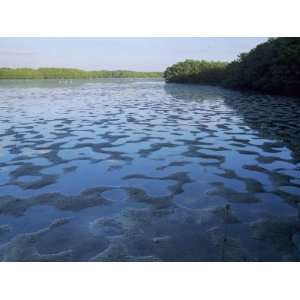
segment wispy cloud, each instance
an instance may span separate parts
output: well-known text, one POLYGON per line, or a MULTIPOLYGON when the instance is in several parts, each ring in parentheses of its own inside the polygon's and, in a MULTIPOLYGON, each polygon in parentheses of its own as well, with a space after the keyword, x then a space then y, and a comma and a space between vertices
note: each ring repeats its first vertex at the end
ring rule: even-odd
POLYGON ((33 51, 19 50, 0 50, 0 55, 6 55, 17 56, 21 56, 34 55, 37 53, 33 51))

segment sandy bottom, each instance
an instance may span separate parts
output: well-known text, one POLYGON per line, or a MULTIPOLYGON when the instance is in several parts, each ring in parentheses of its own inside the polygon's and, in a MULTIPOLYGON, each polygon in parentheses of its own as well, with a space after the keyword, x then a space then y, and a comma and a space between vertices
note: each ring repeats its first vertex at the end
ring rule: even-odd
POLYGON ((300 261, 300 99, 238 93, 212 87, 165 84, 157 80, 124 80, 77 81, 70 83, 44 81, 41 86, 35 82, 0 82, 0 260, 5 261, 300 261))

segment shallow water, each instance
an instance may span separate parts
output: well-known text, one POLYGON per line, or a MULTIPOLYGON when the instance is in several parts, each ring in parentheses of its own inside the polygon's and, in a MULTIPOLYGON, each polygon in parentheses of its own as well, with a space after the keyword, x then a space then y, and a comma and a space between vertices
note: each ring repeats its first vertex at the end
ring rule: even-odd
POLYGON ((162 80, 108 79, 89 81, 58 81, 54 80, 34 81, 0 81, 0 259, 11 261, 250 261, 300 261, 300 99, 238 93, 214 87, 165 84, 162 80))

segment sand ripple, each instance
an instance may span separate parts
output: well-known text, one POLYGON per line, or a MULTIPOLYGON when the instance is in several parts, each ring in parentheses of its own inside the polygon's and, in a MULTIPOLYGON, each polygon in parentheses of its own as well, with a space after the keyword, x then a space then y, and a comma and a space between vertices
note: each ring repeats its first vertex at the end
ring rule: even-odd
POLYGON ((0 259, 11 261, 264 261, 300 261, 300 245, 300 103, 299 99, 240 93, 213 87, 165 84, 158 80, 111 80, 79 81, 72 84, 52 81, 48 83, 0 83, 0 259))

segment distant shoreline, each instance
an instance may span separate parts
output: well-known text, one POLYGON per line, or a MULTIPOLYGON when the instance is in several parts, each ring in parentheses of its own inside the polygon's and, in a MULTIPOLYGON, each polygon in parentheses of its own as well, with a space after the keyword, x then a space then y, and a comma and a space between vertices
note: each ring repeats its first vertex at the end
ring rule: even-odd
POLYGON ((67 68, 40 68, 36 69, 28 68, 0 68, 0 80, 7 80, 11 79, 15 80, 22 79, 24 80, 29 79, 41 79, 39 80, 48 79, 90 79, 113 78, 162 78, 162 72, 144 72, 123 70, 107 71, 109 70, 87 71, 79 69, 67 68))

